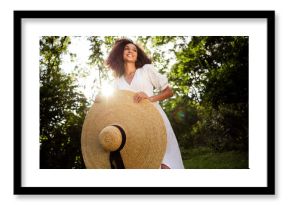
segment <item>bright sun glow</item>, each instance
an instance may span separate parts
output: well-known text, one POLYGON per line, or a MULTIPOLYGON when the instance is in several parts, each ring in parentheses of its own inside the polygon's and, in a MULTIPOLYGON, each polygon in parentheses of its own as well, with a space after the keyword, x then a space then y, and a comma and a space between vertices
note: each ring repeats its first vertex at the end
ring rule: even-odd
POLYGON ((112 95, 113 93, 113 89, 111 85, 108 83, 106 81, 103 85, 101 91, 102 89, 102 94, 107 97, 112 95))

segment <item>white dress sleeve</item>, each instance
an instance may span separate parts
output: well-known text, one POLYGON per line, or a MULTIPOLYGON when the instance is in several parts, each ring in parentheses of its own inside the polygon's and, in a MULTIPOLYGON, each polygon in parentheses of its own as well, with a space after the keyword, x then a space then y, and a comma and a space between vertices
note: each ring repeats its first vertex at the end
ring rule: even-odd
POLYGON ((142 67, 145 69, 149 79, 153 86, 154 87, 158 90, 160 91, 164 90, 167 86, 169 86, 167 77, 166 76, 161 74, 154 68, 152 64, 146 64, 142 67))

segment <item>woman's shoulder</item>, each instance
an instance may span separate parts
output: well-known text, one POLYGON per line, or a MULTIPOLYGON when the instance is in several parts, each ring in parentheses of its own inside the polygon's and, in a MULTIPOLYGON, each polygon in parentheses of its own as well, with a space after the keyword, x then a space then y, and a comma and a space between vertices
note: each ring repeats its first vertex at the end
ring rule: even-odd
POLYGON ((149 72, 153 69, 154 69, 154 68, 153 64, 144 64, 140 69, 140 71, 148 73, 149 72))
POLYGON ((153 64, 144 64, 142 68, 145 69, 150 69, 154 67, 153 64))

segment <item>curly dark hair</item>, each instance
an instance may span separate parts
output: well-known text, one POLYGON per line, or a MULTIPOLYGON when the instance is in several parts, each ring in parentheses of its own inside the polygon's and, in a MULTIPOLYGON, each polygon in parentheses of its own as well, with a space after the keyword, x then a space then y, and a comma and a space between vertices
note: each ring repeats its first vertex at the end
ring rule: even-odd
POLYGON ((123 39, 118 39, 115 43, 106 61, 106 63, 108 66, 108 67, 112 69, 117 77, 119 77, 123 75, 125 71, 124 65, 123 54, 125 46, 130 43, 135 45, 137 49, 137 60, 135 63, 136 69, 143 67, 146 64, 151 64, 152 61, 151 60, 145 53, 141 47, 136 44, 131 40, 130 39, 122 38, 123 39))

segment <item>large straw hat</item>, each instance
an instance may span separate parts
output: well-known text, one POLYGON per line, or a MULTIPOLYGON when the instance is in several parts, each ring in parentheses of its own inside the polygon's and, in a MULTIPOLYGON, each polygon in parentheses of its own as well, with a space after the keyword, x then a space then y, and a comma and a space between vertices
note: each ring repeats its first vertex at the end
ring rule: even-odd
POLYGON ((143 100, 139 103, 134 103, 133 100, 134 93, 129 91, 120 90, 116 90, 111 97, 102 97, 101 101, 93 104, 86 116, 83 126, 81 140, 82 153, 86 168, 91 168, 112 169, 112 156, 120 155, 124 168, 129 169, 139 168, 140 169, 153 168, 159 168, 165 153, 166 145, 166 131, 163 120, 159 112, 152 103, 147 100, 143 100))

